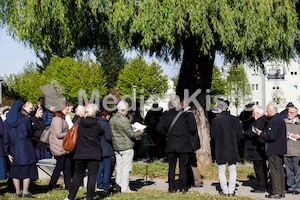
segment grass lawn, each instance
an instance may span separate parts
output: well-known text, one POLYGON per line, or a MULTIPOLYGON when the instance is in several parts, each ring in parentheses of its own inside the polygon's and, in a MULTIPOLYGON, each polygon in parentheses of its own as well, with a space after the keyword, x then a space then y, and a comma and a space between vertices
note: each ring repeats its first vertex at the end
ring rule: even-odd
MULTIPOLYGON (((127 200, 136 199, 145 199, 149 200, 149 199, 178 200, 188 199, 190 200, 195 199, 207 200, 211 199, 216 200, 228 199, 228 197, 224 197, 217 195, 202 194, 195 192, 190 192, 183 194, 178 193, 172 194, 165 191, 151 190, 143 189, 143 188, 135 193, 130 194, 118 193, 113 193, 108 196, 100 192, 96 192, 96 196, 95 199, 99 199, 116 200, 120 199, 124 200, 129 199, 127 200)), ((67 195, 67 191, 62 189, 57 189, 50 192, 46 192, 47 183, 40 183, 36 184, 31 184, 31 190, 33 194, 34 192, 35 199, 56 200, 63 200, 67 195)), ((9 192, 5 193, 3 197, 0 197, 1 200, 8 200, 21 199, 16 197, 15 198, 15 194, 13 190, 9 192)), ((85 196, 86 188, 81 188, 76 197, 76 199, 84 200, 85 196)), ((0 188, 2 192, 7 189, 3 180, 0 184, 0 188)), ((232 199, 248 200, 251 198, 243 197, 229 197, 232 199)), ((26 198, 21 198, 24 199, 26 198)))
MULTIPOLYGON (((189 192, 185 194, 178 194, 180 193, 171 194, 165 191, 154 190, 150 190, 146 188, 141 188, 135 193, 131 194, 117 193, 113 193, 106 197, 105 194, 100 192, 96 192, 96 199, 162 199, 173 199, 177 200, 182 199, 205 199, 216 199, 214 200, 228 199, 228 197, 224 197, 217 195, 212 195, 194 192, 189 192)), ((62 189, 57 189, 47 193, 47 187, 48 181, 45 182, 37 183, 32 183, 30 187, 30 191, 35 195, 35 199, 56 200, 63 200, 67 195, 67 191, 62 189)), ((154 174, 156 178, 160 178, 167 179, 168 168, 168 164, 158 161, 148 164, 148 171, 151 175, 154 174)), ((238 165, 237 170, 238 180, 248 180, 250 176, 253 176, 254 174, 252 165, 238 165)), ((15 192, 14 188, 8 188, 5 181, 0 181, 0 193, 5 193, 3 197, 0 197, 1 200, 20 199, 15 197, 15 192)), ((202 170, 201 174, 204 180, 217 181, 218 179, 218 173, 216 164, 212 164, 211 168, 206 170, 202 170)), ((135 163, 133 167, 132 175, 141 177, 145 174, 146 164, 139 164, 135 163)), ((84 199, 86 190, 86 187, 79 190, 77 195, 77 199, 84 199)), ((246 197, 231 197, 230 199, 237 199, 246 200, 251 199, 246 197)))
MULTIPOLYGON (((148 171, 151 175, 154 174, 154 177, 166 179, 167 178, 168 170, 168 163, 164 163, 159 161, 154 161, 156 162, 149 163, 148 166, 148 171)), ((248 180, 250 176, 251 177, 254 177, 255 175, 253 167, 250 163, 245 165, 237 165, 237 179, 240 180, 248 180)), ((218 179, 218 165, 214 162, 209 169, 201 169, 200 171, 202 176, 204 180, 217 181, 218 179)), ((145 164, 137 164, 135 163, 132 170, 131 175, 139 176, 143 176, 145 173, 146 168, 145 164)), ((177 169, 177 174, 178 172, 178 167, 177 169)))

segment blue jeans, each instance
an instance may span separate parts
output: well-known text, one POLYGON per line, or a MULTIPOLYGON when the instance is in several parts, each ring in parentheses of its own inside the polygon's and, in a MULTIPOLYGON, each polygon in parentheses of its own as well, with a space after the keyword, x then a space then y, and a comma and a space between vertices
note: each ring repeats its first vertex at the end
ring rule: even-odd
POLYGON ((97 182, 97 188, 107 190, 109 190, 110 185, 111 173, 111 157, 109 156, 107 157, 103 157, 99 165, 99 168, 96 180, 97 182))

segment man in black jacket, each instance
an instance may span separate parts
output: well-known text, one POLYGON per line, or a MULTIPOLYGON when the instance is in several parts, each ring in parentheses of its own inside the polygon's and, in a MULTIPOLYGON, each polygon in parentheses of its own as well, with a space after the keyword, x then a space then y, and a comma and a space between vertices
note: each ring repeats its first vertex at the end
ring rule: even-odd
POLYGON ((249 129, 245 133, 244 131, 245 141, 245 159, 253 162, 254 169, 257 181, 257 189, 251 190, 251 192, 256 193, 264 193, 267 189, 267 169, 265 151, 265 143, 263 139, 258 136, 254 129, 252 130, 252 126, 254 128, 254 127, 260 130, 265 131, 268 121, 265 115, 264 114, 264 110, 259 106, 254 106, 252 114, 255 120, 251 125, 249 129))
POLYGON ((267 196, 269 198, 274 198, 278 199, 284 196, 285 188, 285 176, 283 166, 283 156, 287 151, 286 130, 286 126, 284 121, 277 113, 277 105, 272 102, 267 105, 267 113, 270 118, 268 125, 265 132, 258 130, 258 134, 266 143, 266 156, 268 156, 270 174, 272 182, 272 189, 273 189, 272 193, 267 196))
POLYGON ((220 115, 213 119, 212 123, 211 132, 211 137, 215 139, 215 157, 218 164, 219 177, 220 181, 220 185, 222 190, 219 194, 227 196, 235 196, 236 176, 236 162, 239 161, 238 141, 241 136, 241 125, 237 117, 231 115, 228 111, 229 102, 227 100, 227 103, 223 102, 218 103, 217 107, 219 108, 220 115), (229 174, 230 174, 229 184, 227 187, 227 181, 225 171, 226 173, 226 163, 228 163, 229 174))
POLYGON ((170 101, 169 106, 170 110, 166 112, 162 115, 161 119, 158 124, 156 129, 159 134, 166 134, 167 136, 166 149, 169 166, 168 178, 169 188, 169 192, 176 192, 175 183, 175 170, 178 157, 179 159, 179 184, 178 189, 182 192, 187 191, 187 166, 189 158, 189 154, 194 152, 193 151, 189 133, 195 134, 197 132, 197 128, 196 123, 190 120, 187 120, 187 113, 185 113, 181 110, 180 105, 179 98, 174 100, 170 101), (178 118, 172 127, 172 122, 176 117, 180 113, 178 118))

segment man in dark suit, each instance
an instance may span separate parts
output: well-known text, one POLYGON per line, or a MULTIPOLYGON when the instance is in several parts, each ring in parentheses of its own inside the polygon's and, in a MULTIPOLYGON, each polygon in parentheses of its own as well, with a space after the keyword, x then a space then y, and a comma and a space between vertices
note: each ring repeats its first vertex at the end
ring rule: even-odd
POLYGON ((220 185, 222 190, 220 193, 222 195, 235 196, 236 176, 236 162, 239 161, 238 141, 241 136, 241 125, 237 117, 232 116, 228 111, 229 101, 225 101, 223 102, 219 102, 217 106, 220 112, 220 115, 213 119, 212 123, 211 132, 211 137, 215 139, 215 157, 218 164, 218 168, 220 181, 220 185), (225 171, 226 173, 226 163, 228 163, 229 172, 230 174, 229 184, 227 187, 227 181, 225 171))
POLYGON ((168 178, 169 188, 169 192, 176 192, 175 183, 175 171, 177 160, 179 158, 179 184, 178 189, 182 192, 186 192, 188 188, 187 187, 187 167, 189 159, 189 154, 193 153, 193 150, 190 138, 190 134, 197 134, 197 127, 195 121, 188 120, 187 113, 185 113, 181 110, 180 103, 179 99, 175 99, 170 102, 169 106, 170 110, 166 112, 162 115, 161 119, 158 124, 156 129, 159 134, 163 134, 167 135, 166 149, 169 166, 168 178))
POLYGON ((273 189, 272 193, 267 196, 269 198, 275 198, 277 199, 285 196, 285 176, 283 166, 283 159, 284 153, 285 155, 287 151, 286 130, 286 126, 284 121, 277 113, 277 106, 273 101, 267 105, 267 113, 270 118, 266 131, 263 132, 259 129, 257 134, 266 142, 266 156, 268 156, 270 174, 272 182, 272 189, 273 189))
POLYGON ((267 189, 267 169, 265 151, 265 144, 264 140, 257 135, 257 133, 253 132, 252 127, 254 127, 260 130, 265 131, 268 121, 265 115, 264 114, 264 110, 259 106, 254 106, 252 114, 255 120, 251 125, 249 129, 245 133, 244 131, 245 141, 245 159, 253 162, 254 169, 257 181, 257 189, 250 190, 252 191, 250 192, 257 193, 264 193, 267 189))

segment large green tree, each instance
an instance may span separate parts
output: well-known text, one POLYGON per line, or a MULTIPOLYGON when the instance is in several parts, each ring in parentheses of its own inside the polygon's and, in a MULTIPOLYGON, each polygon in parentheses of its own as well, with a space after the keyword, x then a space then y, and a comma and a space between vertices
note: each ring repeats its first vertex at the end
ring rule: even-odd
POLYGON ((120 95, 128 95, 132 96, 133 86, 136 86, 136 98, 139 102, 142 95, 145 101, 152 95, 161 96, 168 90, 168 76, 164 75, 160 65, 155 62, 148 64, 142 57, 138 57, 131 60, 125 65, 124 69, 120 72, 117 83, 117 86, 120 90, 120 95))
POLYGON ((123 69, 126 62, 124 55, 119 46, 114 45, 116 44, 111 44, 110 46, 101 48, 100 50, 94 52, 98 62, 100 63, 100 66, 106 76, 107 80, 107 87, 109 90, 116 86, 117 81, 119 73, 123 69))
POLYGON ((29 101, 33 103, 37 103, 38 97, 42 95, 42 92, 39 87, 43 84, 43 80, 45 80, 46 79, 42 78, 41 74, 36 68, 34 64, 35 63, 27 63, 23 70, 24 71, 17 74, 12 74, 5 78, 5 84, 7 87, 6 94, 10 96, 11 98, 18 99, 25 101, 29 101))
POLYGON ((107 94, 106 79, 104 74, 99 65, 88 59, 77 60, 77 61, 69 57, 65 58, 53 57, 48 65, 46 70, 41 73, 32 63, 25 67, 23 72, 18 74, 13 74, 7 77, 5 81, 8 88, 8 92, 14 95, 15 98, 19 98, 25 101, 31 101, 32 103, 36 103, 39 96, 43 95, 42 91, 40 87, 54 82, 59 85, 62 89, 62 94, 65 98, 72 101, 77 105, 78 99, 78 91, 81 89, 85 90, 88 98, 91 97, 93 89, 99 90, 99 98, 101 98, 107 94))
MULTIPOLYGON (((183 89, 188 88, 191 94, 199 88, 203 91, 198 97, 201 104, 205 109, 205 91, 211 87, 213 64, 216 52, 222 53, 227 61, 240 62, 247 61, 258 64, 263 67, 262 63, 267 60, 281 59, 288 60, 294 55, 295 42, 299 38, 298 17, 296 6, 297 1, 291 0, 217 0, 213 1, 209 0, 196 1, 192 0, 150 0, 146 1, 138 0, 77 0, 73 1, 61 0, 45 0, 41 1, 29 0, 1 0, 1 12, 3 12, 11 34, 21 40, 35 48, 37 52, 58 52, 71 53, 84 50, 90 50, 97 46, 106 45, 110 38, 114 38, 122 47, 135 49, 143 53, 147 53, 168 59, 170 55, 174 59, 182 61, 177 90, 178 96, 183 97, 183 89)), ((199 155, 200 161, 210 163, 209 138, 208 124, 202 108, 195 111, 200 132, 202 148, 199 155)))
POLYGON ((213 68, 212 81, 210 90, 211 100, 211 107, 217 102, 214 102, 214 97, 216 97, 218 95, 225 95, 226 93, 226 79, 225 81, 220 70, 215 64, 213 68))
POLYGON ((250 95, 252 94, 251 87, 246 73, 243 67, 239 65, 240 66, 231 66, 228 68, 226 80, 226 93, 228 96, 232 104, 235 106, 236 110, 236 117, 239 114, 238 109, 241 105, 246 105, 250 99, 250 95))
POLYGON ((26 45, 28 45, 34 49, 37 55, 41 60, 40 70, 44 70, 50 61, 52 56, 67 57, 80 57, 83 51, 98 51, 100 46, 108 46, 111 40, 107 28, 108 15, 102 11, 105 9, 107 10, 107 6, 105 2, 98 1, 76 0, 72 1, 64 0, 45 0, 41 1, 31 0, 18 0, 14 1, 8 0, 0 0, 0 15, 7 26, 12 37, 22 41, 26 45))
POLYGON ((73 101, 74 103, 78 103, 78 91, 81 89, 85 90, 88 97, 90 97, 94 89, 99 90, 100 98, 104 97, 107 93, 107 88, 106 86, 107 82, 104 73, 100 68, 100 66, 89 59, 83 59, 77 61, 69 57, 65 58, 53 57, 50 62, 46 69, 43 73, 46 79, 46 83, 50 83, 55 79, 58 83, 58 84, 64 87, 64 91, 63 95, 69 100, 73 101))

